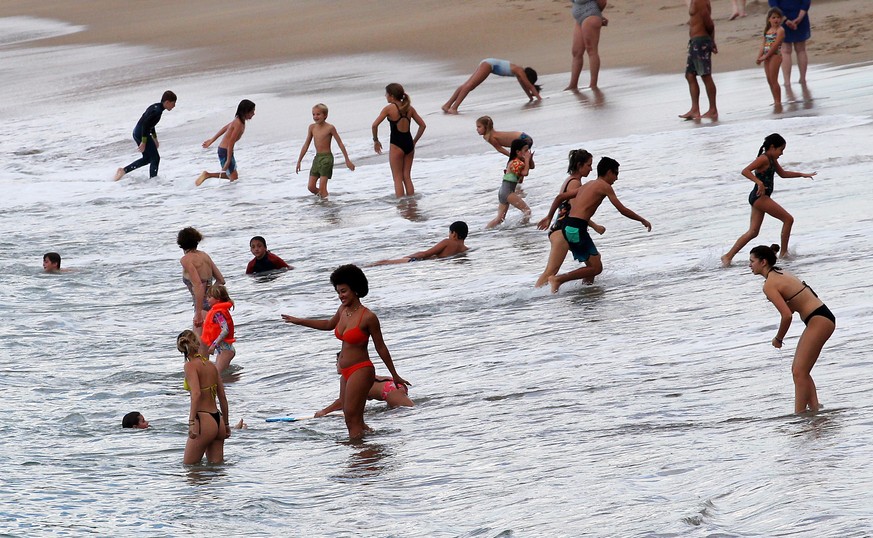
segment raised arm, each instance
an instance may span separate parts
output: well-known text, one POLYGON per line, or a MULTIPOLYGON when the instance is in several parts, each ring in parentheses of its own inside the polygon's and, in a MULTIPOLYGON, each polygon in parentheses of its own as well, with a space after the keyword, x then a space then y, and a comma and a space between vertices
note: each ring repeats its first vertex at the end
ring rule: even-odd
POLYGON ((609 185, 607 193, 607 196, 616 209, 624 216, 628 218, 639 222, 648 229, 646 231, 651 231, 651 223, 639 215, 622 204, 615 193, 613 188, 609 185))
POLYGON ((331 319, 318 319, 300 318, 288 315, 281 315, 282 319, 287 323, 291 323, 318 330, 326 331, 335 329, 337 325, 339 318, 340 309, 338 309, 336 314, 331 319))

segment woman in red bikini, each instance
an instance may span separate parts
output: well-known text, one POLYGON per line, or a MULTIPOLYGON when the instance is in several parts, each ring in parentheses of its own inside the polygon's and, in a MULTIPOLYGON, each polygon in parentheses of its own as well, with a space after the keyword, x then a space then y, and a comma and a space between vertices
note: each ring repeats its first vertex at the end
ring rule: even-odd
POLYGON ((371 336, 375 348, 396 385, 411 385, 398 375, 383 339, 378 316, 361 304, 360 299, 368 294, 368 282, 362 270, 356 266, 351 264, 341 266, 332 273, 330 279, 342 304, 333 317, 327 320, 302 318, 282 315, 283 321, 321 330, 334 330, 335 336, 343 342, 338 362, 342 376, 339 399, 343 402, 344 417, 351 439, 361 438, 369 428, 365 423, 363 415, 368 393, 375 380, 375 368, 368 355, 368 344, 371 336))

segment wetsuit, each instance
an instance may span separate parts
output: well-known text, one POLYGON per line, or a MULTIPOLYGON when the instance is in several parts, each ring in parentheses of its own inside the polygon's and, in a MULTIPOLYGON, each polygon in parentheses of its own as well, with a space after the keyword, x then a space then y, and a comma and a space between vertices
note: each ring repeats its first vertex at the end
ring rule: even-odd
POLYGON ((279 257, 268 251, 265 256, 259 259, 257 258, 252 259, 249 263, 246 270, 246 274, 250 274, 289 268, 289 265, 279 257))
MULTIPOLYGON (((394 121, 388 118, 390 129, 390 144, 396 145, 398 147, 407 155, 413 152, 415 148, 412 136, 409 130, 411 126, 411 122, 407 114, 400 113, 400 117, 398 120, 394 121), (400 131, 398 124, 403 119, 407 119, 407 131, 400 131)), ((398 105, 398 112, 400 111, 400 107, 398 105)))
POLYGON ((156 125, 160 121, 164 108, 162 103, 155 103, 147 108, 136 125, 133 131, 133 138, 138 147, 140 143, 145 143, 146 145, 142 158, 138 159, 124 168, 124 172, 127 173, 140 167, 146 164, 150 164, 150 177, 155 177, 158 173, 158 169, 160 158, 155 140, 157 136, 155 129, 156 125))

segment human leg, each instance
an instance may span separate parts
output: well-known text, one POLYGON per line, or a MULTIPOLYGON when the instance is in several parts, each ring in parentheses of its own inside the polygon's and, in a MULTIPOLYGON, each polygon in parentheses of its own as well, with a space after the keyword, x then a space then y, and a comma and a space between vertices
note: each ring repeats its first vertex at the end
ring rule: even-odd
POLYGON ((391 143, 389 151, 389 163, 394 184, 395 196, 400 199, 404 194, 403 174, 404 172, 404 162, 405 154, 401 148, 391 143))
POLYGON ((231 345, 229 349, 224 349, 220 352, 216 358, 216 367, 219 373, 224 372, 229 366, 232 360, 235 356, 235 350, 231 345))
POLYGON ((183 458, 183 463, 188 465, 200 462, 207 450, 207 448, 216 438, 220 427, 208 412, 198 412, 195 417, 194 432, 197 437, 193 439, 189 436, 187 440, 183 458))
POLYGON ((589 87, 593 89, 597 87, 600 65, 600 60, 598 48, 602 23, 602 18, 598 16, 590 16, 584 20, 581 26, 583 35, 584 47, 589 59, 590 80, 589 87))
POLYGON ((504 222, 506 214, 508 210, 509 204, 499 203, 498 208, 497 216, 491 221, 486 225, 486 229, 490 229, 504 222))
POLYGON ((585 41, 582 25, 578 23, 574 23, 571 51, 572 56, 571 69, 571 78, 568 85, 564 90, 578 90, 578 80, 584 65, 585 41))
POLYGON ((549 256, 546 267, 534 286, 538 288, 543 286, 548 282, 548 278, 557 274, 565 258, 568 251, 568 245, 560 231, 556 231, 549 234, 550 248, 549 256))
POLYGON ((794 43, 794 49, 796 54, 799 71, 799 80, 800 84, 805 84, 808 65, 808 58, 805 41, 794 43))
POLYGON ((699 100, 700 94, 700 88, 696 76, 692 73, 686 73, 686 79, 688 83, 691 102, 691 107, 688 112, 679 116, 680 118, 689 119, 696 119, 700 118, 699 100))
POLYGON ((524 215, 522 222, 527 222, 529 219, 531 214, 531 210, 518 193, 514 192, 508 195, 508 202, 513 206, 522 211, 524 215))
POLYGON ((781 46, 782 63, 781 66, 783 77, 783 81, 786 86, 790 84, 790 80, 792 64, 791 53, 792 55, 792 43, 783 42, 781 46))
POLYGON ((317 175, 310 175, 307 186, 308 191, 313 194, 318 194, 319 190, 317 186, 317 182, 319 178, 317 175))
MULTIPOLYGON (((764 212, 757 207, 758 201, 752 207, 751 211, 750 224, 749 229, 737 239, 735 243, 727 253, 721 257, 722 266, 726 267, 730 265, 733 258, 740 250, 759 234, 760 228, 763 222, 764 212)), ((770 198, 764 196, 761 198, 770 198)))
POLYGON ((819 356, 824 345, 833 333, 835 329, 835 323, 829 319, 821 316, 815 316, 809 319, 809 323, 802 334, 797 346, 792 364, 792 374, 795 386, 795 413, 801 413, 809 410, 815 412, 820 408, 815 384, 811 376, 811 371, 819 356))
POLYGON ((765 66, 765 70, 767 81, 771 91, 775 104, 781 103, 781 87, 778 80, 779 69, 782 61, 781 55, 774 55, 767 59, 765 66))
POLYGON ((147 139, 145 151, 142 157, 149 159, 150 171, 150 178, 157 176, 160 161, 160 157, 157 146, 152 138, 150 137, 147 139))
POLYGON ((413 183, 411 177, 411 170, 414 159, 414 151, 404 155, 403 166, 403 185, 406 196, 412 196, 415 192, 413 183))
POLYGON ((580 268, 563 274, 559 274, 548 278, 552 293, 556 293, 562 284, 574 280, 582 279, 588 283, 592 283, 595 277, 602 272, 602 268, 601 255, 591 255, 585 262, 585 267, 580 268))
POLYGON ((716 103, 716 87, 713 79, 711 75, 704 75, 700 77, 703 80, 709 103, 709 110, 700 117, 714 120, 718 118, 718 113, 716 103))
POLYGON ((354 439, 361 438, 369 429, 364 421, 364 410, 368 393, 375 379, 375 369, 371 365, 357 370, 346 380, 345 390, 343 398, 343 409, 345 420, 350 437, 354 439))
POLYGON ((483 61, 477 67, 471 76, 455 91, 450 100, 445 103, 442 108, 444 112, 453 113, 457 113, 458 108, 467 95, 487 78, 491 73, 491 65, 483 61))
POLYGON ((755 202, 755 206, 761 210, 783 222, 780 239, 781 240, 779 257, 784 259, 788 254, 788 245, 792 226, 794 221, 793 216, 789 214, 786 210, 768 196, 762 196, 759 200, 755 202))

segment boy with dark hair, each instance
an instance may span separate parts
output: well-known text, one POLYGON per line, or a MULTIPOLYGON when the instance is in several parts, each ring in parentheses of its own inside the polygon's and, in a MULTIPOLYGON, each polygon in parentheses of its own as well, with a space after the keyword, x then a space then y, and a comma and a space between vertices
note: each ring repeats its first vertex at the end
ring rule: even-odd
POLYGON ((408 256, 397 259, 382 260, 372 264, 375 266, 380 265, 399 264, 423 260, 431 258, 446 258, 467 251, 468 249, 464 242, 468 234, 468 225, 463 221, 456 221, 450 225, 448 238, 442 240, 428 250, 417 252, 408 256))
POLYGON ((116 182, 121 179, 125 174, 146 164, 150 165, 150 178, 155 177, 158 173, 160 158, 158 151, 159 144, 155 128, 165 110, 173 110, 176 104, 177 97, 174 92, 167 90, 163 94, 160 102, 149 106, 138 121, 133 131, 133 138, 137 146, 138 151, 142 153, 143 157, 122 168, 118 168, 114 178, 116 182))
POLYGON ((282 269, 293 269, 293 267, 288 265, 284 260, 267 250, 265 239, 261 236, 255 236, 250 241, 250 249, 255 258, 250 261, 246 270, 246 274, 251 274, 277 270, 282 269))

